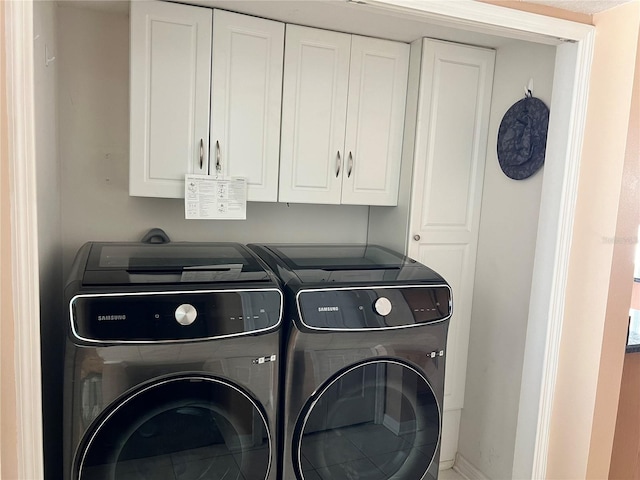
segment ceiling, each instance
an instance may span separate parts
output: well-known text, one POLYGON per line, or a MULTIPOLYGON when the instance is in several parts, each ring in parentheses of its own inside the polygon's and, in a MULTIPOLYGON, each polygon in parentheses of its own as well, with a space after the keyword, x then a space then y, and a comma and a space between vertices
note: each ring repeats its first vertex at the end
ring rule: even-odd
MULTIPOLYGON (((267 18, 273 18, 284 22, 389 39, 409 43, 418 38, 426 37, 493 48, 499 48, 506 43, 523 38, 516 35, 505 36, 491 34, 485 30, 468 27, 461 29, 442 21, 425 22, 420 19, 398 13, 392 14, 380 12, 362 5, 359 0, 171 0, 180 3, 186 3, 224 9, 267 18)), ((600 12, 627 2, 640 0, 520 0, 524 2, 541 4, 589 15, 600 12)), ((128 14, 130 1, 141 0, 54 0, 59 5, 99 9, 115 13, 128 14)), ((548 41, 539 38, 539 43, 557 44, 559 39, 549 37, 548 41)))
MULTIPOLYGON (((519 0, 524 2, 550 6, 566 10, 589 15, 603 11, 631 1, 639 1, 637 0, 519 0)), ((58 4, 78 5, 82 5, 89 8, 93 7, 102 10, 124 13, 128 12, 129 0, 87 0, 83 1, 65 0, 57 0, 58 4)), ((192 1, 186 0, 173 0, 179 2, 184 3, 207 4, 206 0, 196 0, 192 1)), ((285 0, 291 4, 295 4, 295 0, 285 0)), ((237 5, 242 3, 237 0, 233 0, 237 5)), ((262 3, 267 3, 262 0, 262 3)), ((313 2, 306 2, 308 4, 313 2)))
POLYGON ((579 13, 588 14, 595 14, 634 0, 523 0, 528 3, 532 3, 550 6, 579 13))

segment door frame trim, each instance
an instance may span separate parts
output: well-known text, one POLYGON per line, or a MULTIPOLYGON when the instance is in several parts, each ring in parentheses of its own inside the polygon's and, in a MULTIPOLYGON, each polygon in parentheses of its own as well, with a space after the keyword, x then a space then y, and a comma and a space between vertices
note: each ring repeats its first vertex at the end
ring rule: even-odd
POLYGON ((44 478, 40 343, 40 308, 36 181, 35 156, 34 71, 33 38, 33 1, 4 2, 3 6, 5 10, 7 105, 9 140, 8 158, 10 175, 12 257, 13 319, 14 327, 16 405, 16 436, 5 440, 17 442, 17 472, 19 478, 40 479, 44 478))
POLYGON ((580 163, 587 115, 588 91, 596 30, 591 30, 581 42, 560 44, 557 48, 551 107, 559 113, 550 118, 547 157, 542 188, 529 308, 514 455, 513 478, 546 478, 552 411, 558 367, 572 239, 577 197, 580 163))

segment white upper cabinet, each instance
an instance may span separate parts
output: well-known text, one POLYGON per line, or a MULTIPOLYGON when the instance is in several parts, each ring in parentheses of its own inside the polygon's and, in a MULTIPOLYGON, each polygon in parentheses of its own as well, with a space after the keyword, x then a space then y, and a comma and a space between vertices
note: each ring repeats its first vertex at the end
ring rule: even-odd
POLYGON ((346 163, 343 175, 342 204, 397 205, 405 109, 409 53, 410 48, 408 44, 357 36, 352 38, 345 148, 346 163))
POLYGON ((343 164, 349 71, 351 35, 292 25, 287 25, 286 37, 283 94, 279 201, 284 202, 323 203, 339 204, 341 199, 342 171, 343 164))
POLYGON ((175 198, 184 197, 184 175, 193 173, 247 178, 249 201, 374 205, 397 205, 409 53, 408 44, 292 25, 285 27, 284 23, 218 10, 159 1, 131 2, 130 195, 175 198))
POLYGON ((130 63, 130 195, 161 197, 183 197, 185 173, 207 173, 208 156, 212 11, 208 9, 162 2, 131 2, 130 31, 131 50, 130 63))
POLYGON ((215 10, 213 24, 213 57, 211 121, 211 162, 210 173, 215 174, 216 170, 226 176, 245 177, 248 182, 248 201, 277 201, 280 134, 280 122, 284 39, 284 23, 223 11, 215 10))
POLYGON ((292 25, 287 25, 285 52, 280 169, 279 202, 378 205, 397 205, 409 53, 409 46, 401 43, 292 25))
POLYGON ((192 173, 244 177, 248 179, 248 201, 277 201, 280 123, 284 36, 284 23, 219 10, 162 2, 147 1, 131 3, 131 116, 130 195, 180 198, 184 196, 184 175, 192 173))

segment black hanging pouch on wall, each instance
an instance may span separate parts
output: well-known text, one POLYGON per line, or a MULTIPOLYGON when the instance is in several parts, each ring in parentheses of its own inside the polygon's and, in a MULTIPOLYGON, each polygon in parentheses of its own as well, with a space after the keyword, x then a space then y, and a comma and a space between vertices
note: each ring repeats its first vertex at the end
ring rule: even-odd
POLYGON ((517 180, 522 180, 531 176, 542 167, 545 159, 546 145, 549 117, 549 109, 540 99, 533 97, 529 89, 525 98, 515 103, 505 114, 502 120, 498 131, 497 148, 498 161, 503 172, 510 178, 517 180))

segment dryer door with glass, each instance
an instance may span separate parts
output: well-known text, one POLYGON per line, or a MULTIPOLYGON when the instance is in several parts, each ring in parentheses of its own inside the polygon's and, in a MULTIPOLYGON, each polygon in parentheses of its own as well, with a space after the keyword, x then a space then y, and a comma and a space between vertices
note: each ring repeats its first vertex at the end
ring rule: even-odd
POLYGON ((346 368, 333 375, 309 400, 302 411, 297 423, 292 447, 297 478, 306 480, 321 478, 325 480, 356 478, 363 480, 410 479, 423 479, 430 468, 439 446, 441 419, 441 408, 434 392, 424 374, 410 364, 394 359, 372 359, 346 368))
POLYGON ((266 479, 271 468, 271 450, 274 446, 263 409, 248 392, 228 381, 203 375, 182 375, 163 379, 146 384, 123 396, 95 420, 77 451, 74 467, 74 477, 78 480, 125 480, 129 479, 148 480, 189 478, 198 479, 266 479))

